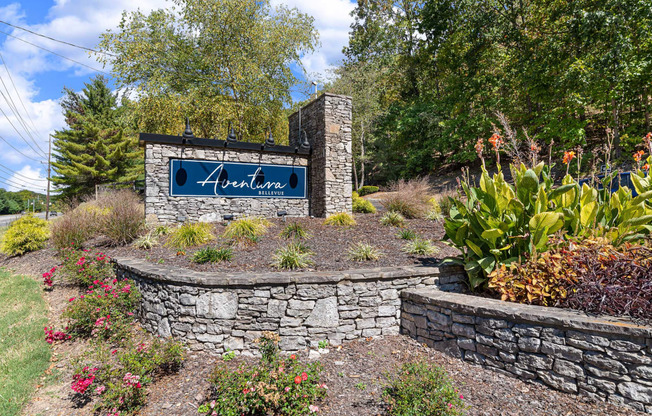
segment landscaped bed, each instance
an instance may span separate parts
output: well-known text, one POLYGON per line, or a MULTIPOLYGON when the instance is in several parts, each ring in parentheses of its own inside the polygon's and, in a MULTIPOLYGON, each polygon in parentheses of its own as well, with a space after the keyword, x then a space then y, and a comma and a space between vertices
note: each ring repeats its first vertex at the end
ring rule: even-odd
POLYGON ((111 256, 120 258, 129 257, 143 258, 154 263, 162 263, 202 271, 274 271, 279 269, 272 265, 275 252, 293 241, 280 235, 287 225, 298 224, 308 233, 307 237, 300 240, 314 254, 310 256, 314 264, 302 269, 320 271, 392 266, 397 265, 433 265, 441 261, 444 257, 457 254, 457 250, 439 242, 444 233, 443 227, 439 222, 425 219, 406 219, 402 228, 380 224, 382 214, 354 214, 356 225, 346 226, 324 225, 324 218, 304 218, 270 219, 271 226, 255 243, 235 245, 231 247, 232 257, 230 261, 199 264, 192 261, 193 254, 203 247, 227 246, 228 240, 221 237, 224 233, 226 226, 220 223, 212 224, 212 233, 217 239, 199 246, 181 249, 167 245, 170 236, 160 236, 156 245, 148 250, 139 249, 133 245, 108 249, 111 256), (404 249, 408 241, 398 237, 399 231, 406 229, 414 231, 418 237, 432 241, 436 252, 430 255, 417 255, 406 253, 404 249), (378 260, 360 262, 352 260, 349 255, 349 250, 354 243, 368 243, 380 252, 378 260))

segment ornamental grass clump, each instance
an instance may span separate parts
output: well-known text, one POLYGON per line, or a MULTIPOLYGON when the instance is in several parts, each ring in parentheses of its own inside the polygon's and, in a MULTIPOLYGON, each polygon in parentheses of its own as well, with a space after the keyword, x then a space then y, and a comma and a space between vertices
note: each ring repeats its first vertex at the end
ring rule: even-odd
POLYGON ((145 223, 144 206, 141 200, 134 192, 127 190, 124 190, 104 195, 98 202, 104 213, 101 217, 101 221, 99 233, 105 236, 108 240, 110 245, 119 246, 129 244, 137 238, 145 227, 145 223))
POLYGON ((352 197, 352 211, 356 213, 375 213, 376 209, 371 202, 362 198, 355 192, 353 192, 352 197))
POLYGON ((432 190, 427 178, 412 179, 408 181, 400 180, 392 185, 392 191, 384 196, 381 203, 386 210, 397 212, 409 219, 419 218, 423 218, 431 208, 430 197, 432 190))
POLYGON ((350 214, 342 212, 343 213, 338 213, 331 215, 324 220, 324 225, 327 225, 343 227, 348 227, 355 226, 356 222, 350 214))
POLYGON ((405 224, 405 217, 398 212, 390 211, 383 215, 380 220, 381 224, 386 226, 403 227, 405 224))
POLYGON ((45 247, 50 234, 47 221, 30 215, 25 215, 10 224, 10 225, 2 237, 1 246, 1 251, 9 256, 23 255, 25 253, 39 250, 45 247))
POLYGON ((191 261, 198 264, 211 263, 218 263, 232 260, 233 256, 233 251, 231 247, 222 247, 218 248, 210 247, 206 247, 199 250, 194 253, 191 261))
POLYGON ((212 224, 200 222, 195 223, 185 223, 173 231, 168 238, 165 245, 171 247, 181 250, 191 247, 201 245, 207 243, 215 238, 212 232, 213 228, 212 224))
POLYGON ((145 250, 149 250, 158 244, 158 236, 153 232, 149 232, 135 240, 133 244, 137 248, 145 250))
POLYGON ((245 217, 231 222, 227 226, 222 236, 224 238, 236 244, 249 245, 257 243, 262 236, 267 232, 267 228, 271 226, 271 222, 261 217, 245 217))
POLYGON ((211 392, 208 401, 198 407, 199 414, 216 415, 250 416, 257 415, 284 415, 297 416, 318 413, 321 402, 327 395, 327 386, 320 381, 322 367, 319 362, 304 364, 293 354, 285 358, 280 357, 278 343, 280 336, 264 331, 261 338, 256 340, 261 349, 261 360, 255 365, 243 363, 236 369, 232 369, 224 362, 218 364, 210 376, 211 392))
POLYGON ((289 270, 305 268, 313 264, 311 257, 312 253, 306 245, 299 242, 293 242, 283 247, 277 249, 273 257, 273 266, 279 269, 287 269, 289 270))
POLYGON ((408 254, 417 255, 431 255, 435 254, 439 252, 439 248, 434 245, 431 240, 425 239, 416 238, 416 239, 409 241, 404 245, 403 250, 405 252, 408 254))
POLYGON ((287 225, 281 232, 281 237, 287 239, 304 239, 309 237, 308 233, 304 226, 297 222, 292 223, 287 225))
POLYGON ((397 237, 404 240, 414 240, 417 238, 417 234, 412 230, 407 228, 401 228, 397 234, 397 237))
POLYGON ((354 261, 368 261, 377 260, 384 254, 375 247, 370 244, 361 242, 357 242, 350 247, 348 251, 348 258, 354 261))
POLYGON ((383 391, 382 396, 388 407, 388 413, 393 416, 414 416, 418 415, 439 416, 460 416, 465 414, 466 406, 463 401, 464 397, 454 386, 447 373, 441 367, 422 361, 405 363, 397 373, 390 378, 383 391))

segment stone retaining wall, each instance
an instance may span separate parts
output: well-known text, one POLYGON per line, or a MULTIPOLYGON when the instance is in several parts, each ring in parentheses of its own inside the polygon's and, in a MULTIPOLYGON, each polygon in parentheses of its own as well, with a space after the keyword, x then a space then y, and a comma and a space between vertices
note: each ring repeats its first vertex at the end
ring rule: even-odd
POLYGON ((447 290, 460 290, 464 276, 463 269, 455 267, 400 267, 332 272, 302 272, 246 273, 204 273, 152 264, 142 260, 123 259, 115 261, 118 276, 132 278, 143 296, 139 313, 144 328, 163 337, 175 336, 188 342, 191 349, 204 349, 216 352, 253 350, 252 341, 264 331, 275 331, 281 335, 280 348, 286 351, 297 351, 327 339, 331 345, 338 345, 346 339, 399 334, 400 292, 407 288, 439 286, 447 290))
POLYGON ((527 380, 535 380, 562 391, 582 394, 598 399, 652 413, 652 328, 636 325, 628 321, 605 317, 591 317, 575 311, 509 303, 497 300, 431 290, 404 290, 402 294, 401 332, 431 346, 451 353, 469 361, 527 380))

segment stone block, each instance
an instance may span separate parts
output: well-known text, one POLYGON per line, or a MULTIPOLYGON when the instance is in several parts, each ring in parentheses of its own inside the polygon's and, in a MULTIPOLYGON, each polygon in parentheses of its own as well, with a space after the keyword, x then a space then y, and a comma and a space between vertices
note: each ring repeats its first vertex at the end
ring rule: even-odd
POLYGON ((604 356, 604 354, 594 353, 586 353, 584 357, 584 361, 600 369, 621 374, 628 374, 627 368, 623 364, 618 361, 610 359, 604 356))
POLYGON ((476 351, 476 344, 474 340, 466 338, 458 338, 457 340, 457 344, 460 349, 471 351, 476 351))
POLYGON ((522 337, 518 339, 518 346, 521 351, 530 352, 536 353, 541 351, 541 339, 534 337, 522 337))
POLYGON ((549 341, 543 341, 541 345, 541 353, 547 354, 556 358, 562 358, 570 361, 577 362, 582 362, 583 351, 579 349, 569 346, 562 345, 553 343, 549 341))
POLYGON ((280 318, 285 316, 285 312, 288 304, 288 302, 284 300, 272 299, 267 302, 267 317, 275 317, 280 318))
POLYGON ((457 323, 453 323, 451 329, 452 333, 456 335, 462 336, 468 338, 475 339, 475 335, 476 335, 474 327, 471 325, 466 325, 457 323))
POLYGON ((592 386, 593 386, 602 391, 610 394, 616 392, 616 383, 608 380, 588 376, 587 379, 587 383, 592 386))
POLYGON ((578 388, 575 379, 563 376, 550 371, 538 371, 537 373, 543 382, 548 385, 556 389, 569 393, 578 393, 578 388))
POLYGON ((625 382, 618 385, 618 390, 621 395, 629 399, 646 404, 652 404, 652 387, 645 386, 632 382, 625 382))
POLYGON ((534 371, 539 370, 548 370, 552 369, 553 363, 553 358, 545 355, 525 353, 519 353, 517 360, 515 365, 520 368, 534 371))
POLYGON ((198 297, 196 305, 197 316, 212 319, 235 319, 238 309, 238 296, 234 293, 230 292, 216 293, 212 293, 208 292, 198 297))
POLYGON ((557 373, 564 376, 575 378, 583 378, 585 374, 584 370, 581 366, 570 361, 564 360, 559 358, 554 360, 553 370, 557 373))

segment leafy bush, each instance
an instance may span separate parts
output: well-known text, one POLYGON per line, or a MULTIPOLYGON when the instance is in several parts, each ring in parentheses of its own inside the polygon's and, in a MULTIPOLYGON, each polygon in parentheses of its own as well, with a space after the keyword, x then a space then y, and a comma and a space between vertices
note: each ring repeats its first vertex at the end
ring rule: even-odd
POLYGON ((109 239, 110 244, 115 245, 125 245, 130 243, 138 237, 145 226, 144 207, 139 197, 133 192, 127 190, 123 190, 109 194, 98 202, 105 213, 102 217, 100 233, 109 239))
POLYGON ((195 252, 193 256, 192 261, 199 264, 221 262, 226 261, 230 261, 233 257, 233 252, 231 247, 225 247, 219 248, 207 247, 199 250, 195 252))
POLYGON ((88 400, 93 396, 97 396, 95 411, 114 415, 131 415, 137 412, 146 402, 146 389, 156 375, 166 374, 178 370, 184 358, 183 346, 177 341, 163 341, 156 339, 150 343, 130 343, 123 347, 114 349, 109 356, 104 348, 100 348, 87 354, 84 358, 93 362, 93 366, 80 360, 74 371, 71 387, 78 395, 88 400))
POLYGON ((585 183, 581 186, 569 175, 565 176, 560 187, 554 188, 549 167, 541 163, 530 169, 523 165, 511 167, 514 185, 507 182, 500 170, 492 178, 483 167, 478 187, 473 186, 468 178, 461 183, 467 201, 457 200, 444 224, 447 239, 463 253, 461 257, 469 278, 471 288, 475 289, 484 285, 489 274, 501 264, 508 266, 528 253, 534 255, 549 249, 549 237, 558 232, 581 238, 604 236, 615 245, 642 239, 652 230, 652 181, 639 169, 631 175, 634 186, 639 195, 635 198, 627 187, 622 187, 612 193, 611 186, 618 172, 608 175, 601 182, 601 189, 596 189, 585 183))
POLYGON ((400 213, 406 218, 423 218, 431 208, 432 205, 429 201, 432 190, 426 177, 407 181, 401 180, 392 185, 392 192, 385 195, 381 202, 387 211, 392 211, 400 213))
POLYGON ((280 269, 294 269, 305 268, 313 264, 311 257, 311 253, 303 243, 293 242, 284 247, 277 249, 273 257, 274 260, 272 265, 280 269))
POLYGON ((644 246, 625 244, 617 248, 603 240, 585 240, 580 243, 570 244, 566 247, 556 248, 518 265, 514 264, 509 268, 502 266, 491 274, 489 287, 504 300, 539 305, 564 307, 597 314, 622 315, 650 322, 652 318, 652 282, 649 278, 652 274, 652 249, 644 246))
POLYGON ((260 345, 266 349, 260 362, 256 365, 241 364, 237 370, 231 370, 223 362, 217 365, 210 377, 212 392, 212 400, 201 405, 198 410, 202 414, 230 416, 280 415, 297 416, 319 412, 318 402, 327 394, 327 387, 320 382, 321 366, 318 362, 305 365, 300 363, 294 354, 284 359, 279 357, 277 339, 268 334, 264 334, 265 341, 260 345))
POLYGON ((158 225, 154 230, 154 235, 159 236, 166 235, 170 234, 171 231, 169 226, 165 225, 158 225))
POLYGON ((190 247, 201 245, 207 243, 215 238, 212 232, 213 226, 208 223, 199 222, 197 223, 185 223, 173 231, 168 238, 165 245, 181 250, 190 247))
POLYGON ((93 284, 93 281, 98 280, 103 281, 114 277, 114 270, 109 258, 102 252, 92 252, 89 250, 80 250, 71 247, 60 252, 61 265, 56 270, 63 275, 62 277, 69 280, 82 287, 86 287, 93 284))
POLYGON ((403 228, 404 229, 400 229, 397 235, 400 239, 407 240, 413 240, 417 238, 417 234, 412 230, 411 229, 403 228))
POLYGON ((349 258, 354 261, 364 261, 377 260, 383 255, 378 249, 371 245, 366 243, 359 242, 354 244, 349 248, 348 255, 349 258))
POLYGON ((22 255, 25 253, 35 251, 44 248, 49 237, 48 223, 44 220, 30 215, 26 215, 12 222, 2 237, 1 251, 9 256, 22 255))
POLYGON ((124 338, 130 324, 134 321, 133 315, 139 304, 140 295, 133 282, 129 280, 120 280, 114 278, 102 281, 96 280, 89 286, 87 291, 75 298, 71 298, 63 314, 64 317, 70 320, 70 329, 72 333, 80 336, 104 339, 119 339, 124 338))
POLYGON ((339 213, 328 216, 324 222, 325 225, 341 226, 345 227, 346 226, 355 226, 356 222, 350 214, 346 213, 339 213))
POLYGON ((248 217, 239 219, 232 222, 227 226, 223 234, 223 238, 227 239, 239 244, 247 245, 256 243, 260 237, 266 233, 268 228, 271 224, 268 220, 258 217, 248 217))
POLYGON ((371 202, 360 197, 354 192, 352 199, 352 208, 353 212, 358 213, 375 213, 376 209, 371 202))
POLYGON ((436 254, 439 250, 430 240, 418 238, 407 242, 403 248, 403 251, 409 254, 418 255, 429 255, 436 254))
POLYGON ((384 388, 383 397, 388 406, 389 414, 393 416, 414 416, 418 415, 429 416, 455 416, 464 415, 466 407, 463 402, 463 396, 453 385, 446 372, 438 366, 423 362, 405 363, 397 374, 389 380, 389 384, 384 388))
POLYGON ((386 226, 403 227, 405 223, 405 217, 399 213, 394 211, 390 211, 383 215, 383 216, 380 220, 381 224, 386 226))
POLYGON ((379 188, 376 186, 363 186, 359 188, 357 192, 359 196, 363 196, 378 192, 379 188))
POLYGON ((151 249, 158 244, 158 238, 156 234, 152 232, 148 232, 150 233, 145 234, 134 241, 134 246, 140 249, 147 250, 151 249))
POLYGON ((280 235, 286 239, 296 238, 301 239, 307 238, 309 235, 308 233, 302 225, 296 222, 287 225, 282 231, 280 235))

